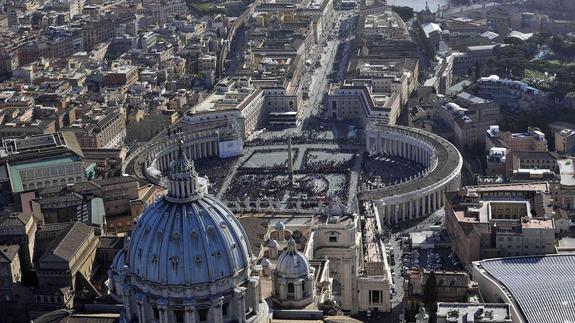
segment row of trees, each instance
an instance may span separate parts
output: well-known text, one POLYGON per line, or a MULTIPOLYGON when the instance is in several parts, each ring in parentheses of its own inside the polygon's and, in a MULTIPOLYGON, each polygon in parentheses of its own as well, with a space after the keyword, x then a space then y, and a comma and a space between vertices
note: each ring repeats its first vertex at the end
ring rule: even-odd
POLYGON ((497 46, 494 50, 495 58, 486 64, 481 74, 486 75, 494 74, 513 79, 524 79, 527 75, 527 71, 531 71, 540 73, 549 77, 548 82, 541 82, 533 85, 542 90, 551 92, 554 97, 561 98, 571 92, 575 91, 575 67, 572 63, 575 56, 575 43, 569 41, 563 38, 543 33, 533 35, 530 39, 525 41, 515 38, 507 38, 505 41, 506 46, 497 46))

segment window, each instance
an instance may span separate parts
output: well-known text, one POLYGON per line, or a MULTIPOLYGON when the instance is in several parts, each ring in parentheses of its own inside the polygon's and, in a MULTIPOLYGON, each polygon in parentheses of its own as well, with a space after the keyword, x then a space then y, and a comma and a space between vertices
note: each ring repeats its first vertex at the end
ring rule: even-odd
POLYGON ((381 291, 377 290, 370 290, 369 293, 369 302, 373 304, 379 304, 381 301, 381 291))
POLYGON ((335 236, 330 236, 329 238, 329 242, 332 243, 337 243, 337 237, 335 236))
POLYGON ((202 322, 206 322, 208 319, 208 315, 209 309, 207 308, 201 308, 197 310, 198 316, 199 321, 202 322))
POLYGON ((183 310, 179 309, 176 309, 172 312, 174 312, 174 316, 175 320, 176 323, 182 323, 184 322, 184 318, 185 314, 183 310))
POLYGON ((294 293, 294 284, 292 283, 288 283, 288 293, 294 293))
POLYGON ((159 310, 158 308, 154 306, 153 309, 153 314, 154 320, 158 320, 160 319, 159 310))
POLYGON ((222 306, 222 313, 223 317, 227 317, 229 314, 229 305, 230 307, 229 301, 225 301, 222 306))

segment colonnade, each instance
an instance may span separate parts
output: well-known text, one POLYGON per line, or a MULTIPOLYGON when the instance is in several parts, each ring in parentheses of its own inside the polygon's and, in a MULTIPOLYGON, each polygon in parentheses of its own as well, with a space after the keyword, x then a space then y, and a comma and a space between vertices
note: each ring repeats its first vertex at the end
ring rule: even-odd
POLYGON ((386 224, 395 224, 419 218, 430 214, 443 207, 445 200, 445 192, 456 191, 459 187, 460 178, 458 177, 445 185, 441 185, 436 188, 430 188, 427 193, 418 190, 408 194, 405 198, 399 199, 383 199, 375 202, 379 212, 386 224))
POLYGON ((396 156, 416 162, 426 167, 426 168, 433 165, 434 161, 436 162, 437 158, 432 146, 425 142, 420 140, 414 136, 405 135, 391 132, 387 132, 372 139, 368 149, 372 150, 375 147, 375 152, 393 156, 396 156))
POLYGON ((462 157, 454 146, 446 140, 436 135, 417 129, 399 126, 381 126, 377 129, 372 129, 366 133, 366 151, 400 157, 422 164, 426 169, 420 177, 375 191, 364 192, 363 199, 373 200, 377 207, 383 223, 394 224, 428 215, 444 206, 446 192, 455 191, 459 188, 461 179, 462 157))
MULTIPOLYGON (((217 140, 208 140, 210 141, 192 142, 188 142, 188 145, 184 144, 184 150, 186 155, 189 159, 194 160, 205 158, 218 156, 219 151, 218 146, 217 140)), ((161 152, 156 155, 156 168, 163 173, 167 171, 171 162, 175 160, 177 152, 177 148, 172 146, 161 152)))

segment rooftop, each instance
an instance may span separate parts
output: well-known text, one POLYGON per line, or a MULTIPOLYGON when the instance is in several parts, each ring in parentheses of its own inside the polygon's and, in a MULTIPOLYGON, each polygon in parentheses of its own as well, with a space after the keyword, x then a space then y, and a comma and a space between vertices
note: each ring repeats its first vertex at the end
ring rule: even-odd
POLYGON ((511 322, 510 307, 508 304, 498 303, 488 304, 490 303, 449 303, 439 302, 437 305, 437 317, 445 317, 450 320, 462 319, 464 322, 472 317, 481 322, 511 322))
POLYGON ((572 159, 564 159, 562 160, 558 160, 559 170, 561 178, 561 185, 568 186, 575 186, 575 165, 572 159))
POLYGON ((575 290, 572 283, 575 279, 575 254, 560 254, 554 255, 519 257, 492 259, 484 260, 472 263, 476 270, 494 280, 506 291, 513 302, 512 306, 517 306, 519 311, 529 323, 570 322, 575 318, 575 290))
POLYGON ((427 37, 429 37, 432 32, 438 32, 440 33, 442 31, 440 26, 438 24, 434 23, 427 23, 422 25, 422 28, 427 37))
POLYGON ((76 138, 74 134, 59 132, 57 133, 40 135, 22 138, 7 138, 3 139, 0 148, 0 157, 13 157, 17 158, 42 152, 72 151, 79 156, 83 156, 83 155, 76 138))
POLYGON ((51 243, 46 251, 40 258, 40 262, 46 261, 53 262, 52 255, 58 258, 68 262, 72 261, 76 253, 83 243, 90 235, 91 232, 93 232, 93 228, 85 224, 76 221, 66 232, 62 234, 51 243))
POLYGON ((18 253, 19 251, 19 246, 17 245, 0 245, 0 262, 12 262, 18 253))
POLYGON ((474 104, 481 104, 489 102, 489 101, 474 95, 467 92, 462 92, 457 95, 457 98, 465 100, 470 102, 474 104))

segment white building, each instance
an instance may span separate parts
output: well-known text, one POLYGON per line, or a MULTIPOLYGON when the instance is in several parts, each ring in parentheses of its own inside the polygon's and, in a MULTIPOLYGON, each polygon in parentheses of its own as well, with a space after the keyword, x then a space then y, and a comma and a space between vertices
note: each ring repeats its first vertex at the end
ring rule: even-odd
POLYGON ((382 123, 391 125, 395 125, 401 111, 401 96, 399 92, 381 93, 374 93, 373 86, 369 81, 357 81, 353 84, 349 84, 338 87, 332 87, 328 93, 326 107, 328 115, 332 118, 338 120, 359 120, 364 127, 369 123, 382 123))
POLYGON ((269 112, 296 112, 296 118, 299 113, 297 96, 288 94, 284 88, 259 88, 255 86, 250 78, 239 78, 237 79, 225 79, 216 84, 214 92, 187 111, 182 120, 183 128, 192 130, 224 128, 233 126, 243 139, 248 138, 255 130, 264 126, 268 122, 269 112))

